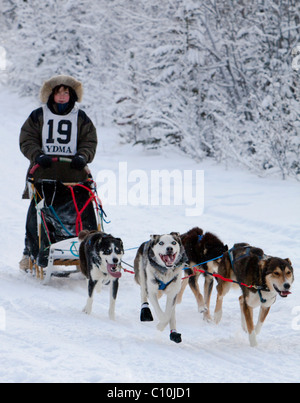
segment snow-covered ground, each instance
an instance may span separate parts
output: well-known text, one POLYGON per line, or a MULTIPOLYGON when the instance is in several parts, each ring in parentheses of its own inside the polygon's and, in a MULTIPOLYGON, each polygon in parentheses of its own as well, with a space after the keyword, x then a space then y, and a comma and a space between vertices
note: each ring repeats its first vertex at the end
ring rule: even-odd
MULTIPOLYGON (((204 322, 196 307, 196 301, 188 288, 181 303, 177 308, 177 330, 182 333, 183 342, 177 345, 169 341, 169 331, 157 332, 155 323, 139 323, 140 304, 139 289, 131 274, 124 273, 121 279, 115 321, 108 320, 108 288, 96 297, 92 316, 81 313, 87 296, 85 279, 78 274, 68 279, 54 278, 49 286, 44 286, 36 279, 19 271, 18 264, 23 250, 24 228, 28 202, 21 199, 28 162, 19 151, 18 138, 21 125, 38 103, 31 99, 21 99, 11 90, 0 88, 1 125, 0 130, 1 175, 0 208, 1 237, 0 244, 0 382, 177 382, 298 382, 300 370, 300 214, 300 183, 272 178, 259 178, 238 168, 225 168, 210 162, 197 164, 174 151, 166 150, 159 153, 151 153, 126 145, 120 145, 115 130, 97 127, 100 141, 96 158, 91 167, 95 178, 103 168, 112 171, 118 179, 119 162, 127 163, 128 173, 139 169, 151 178, 151 170, 205 170, 204 213, 198 217, 186 217, 185 206, 104 206, 111 223, 104 226, 106 231, 122 238, 126 248, 137 247, 153 233, 184 232, 196 225, 216 234, 231 247, 236 242, 245 241, 262 248, 269 254, 291 259, 295 270, 295 281, 292 294, 286 299, 277 299, 258 338, 258 348, 251 348, 246 334, 241 329, 238 299, 239 291, 234 289, 225 299, 223 321, 218 325, 204 322)), ((135 254, 134 250, 126 252, 124 260, 132 264, 135 254)), ((216 293, 214 289, 212 300, 213 310, 216 293)), ((129 191, 135 183, 128 183, 129 191)))

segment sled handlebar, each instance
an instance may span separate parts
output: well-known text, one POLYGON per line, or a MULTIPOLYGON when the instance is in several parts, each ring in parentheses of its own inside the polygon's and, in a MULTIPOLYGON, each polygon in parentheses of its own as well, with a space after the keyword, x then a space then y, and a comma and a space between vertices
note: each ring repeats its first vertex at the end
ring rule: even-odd
MULTIPOLYGON (((72 161, 72 159, 71 158, 63 157, 53 157, 52 160, 52 162, 60 162, 71 163, 72 161)), ((34 175, 37 169, 41 167, 39 164, 35 164, 31 169, 29 173, 30 175, 34 175)), ((91 172, 87 164, 83 169, 84 169, 88 176, 91 176, 91 172)))

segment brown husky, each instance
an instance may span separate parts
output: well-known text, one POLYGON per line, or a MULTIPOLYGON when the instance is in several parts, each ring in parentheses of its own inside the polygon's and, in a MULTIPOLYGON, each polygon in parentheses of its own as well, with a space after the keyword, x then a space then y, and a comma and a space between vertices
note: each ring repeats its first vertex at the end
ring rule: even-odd
MULTIPOLYGON (((285 299, 290 293, 290 289, 294 279, 293 267, 290 260, 265 255, 263 250, 251 246, 245 243, 234 244, 232 249, 225 253, 219 266, 219 274, 225 278, 228 278, 255 287, 251 288, 241 285, 242 295, 239 299, 241 311, 243 329, 248 333, 251 346, 257 346, 256 335, 258 335, 271 307, 276 299, 277 295, 285 299), (254 328, 253 317, 253 308, 260 306, 260 312, 257 325, 254 328)), ((222 307, 223 297, 227 294, 233 284, 219 279, 217 287, 217 301, 215 311, 215 322, 219 323, 222 316, 222 307)))
MULTIPOLYGON (((193 266, 199 265, 201 263, 212 259, 216 259, 202 265, 198 267, 206 270, 210 273, 218 272, 218 266, 221 260, 223 253, 227 251, 228 247, 221 242, 220 239, 211 233, 207 232, 204 234, 202 229, 198 228, 193 228, 185 234, 181 235, 182 242, 184 246, 189 262, 190 269, 185 270, 186 275, 190 275, 193 274, 193 266)), ((177 303, 181 303, 183 294, 188 283, 195 297, 197 302, 199 312, 204 314, 203 318, 208 321, 211 320, 210 313, 210 301, 214 280, 211 275, 205 274, 204 299, 200 291, 198 283, 200 273, 198 272, 193 276, 183 280, 181 290, 177 298, 177 303)))

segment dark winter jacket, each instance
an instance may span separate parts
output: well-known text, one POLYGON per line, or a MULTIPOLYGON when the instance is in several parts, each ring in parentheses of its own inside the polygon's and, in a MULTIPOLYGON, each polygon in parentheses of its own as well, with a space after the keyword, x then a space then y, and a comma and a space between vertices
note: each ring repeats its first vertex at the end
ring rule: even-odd
MULTIPOLYGON (((42 131, 44 122, 43 113, 43 108, 40 108, 33 111, 22 127, 20 135, 20 148, 25 157, 30 160, 30 166, 28 172, 35 164, 35 160, 38 155, 42 153, 42 131)), ((79 109, 77 125, 78 130, 77 145, 77 153, 85 157, 87 163, 91 163, 94 158, 97 146, 97 136, 96 129, 90 119, 85 112, 79 109)), ((87 174, 83 171, 79 171, 72 169, 65 163, 58 163, 53 163, 51 168, 45 169, 39 168, 41 175, 47 178, 70 182, 78 182, 84 180, 87 174)), ((57 105, 49 104, 48 102, 48 107, 53 113, 58 114, 57 105)), ((23 198, 29 198, 27 187, 26 188, 23 195, 23 198)), ((65 111, 64 115, 70 113, 70 108, 65 111)), ((70 105, 72 110, 74 105, 70 105)))

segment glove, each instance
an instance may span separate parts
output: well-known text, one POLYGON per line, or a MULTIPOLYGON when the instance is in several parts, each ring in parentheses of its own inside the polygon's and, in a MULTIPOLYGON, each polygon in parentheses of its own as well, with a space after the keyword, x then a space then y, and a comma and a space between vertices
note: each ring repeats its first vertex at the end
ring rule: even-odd
POLYGON ((71 164, 71 168, 75 169, 80 171, 84 169, 84 168, 87 164, 86 158, 83 156, 79 154, 76 154, 73 158, 71 164))
POLYGON ((40 154, 35 158, 35 162, 40 165, 43 169, 51 167, 52 163, 52 157, 49 156, 44 154, 40 154))

